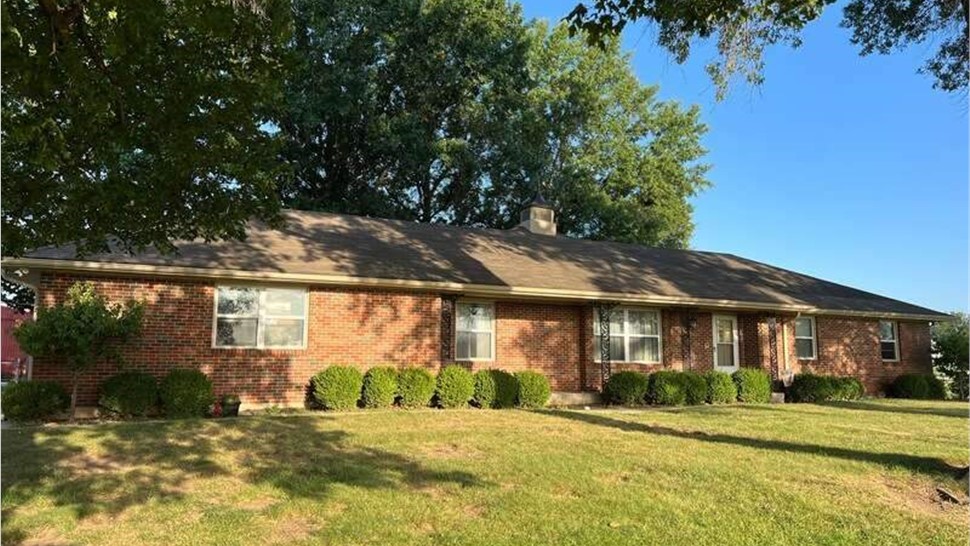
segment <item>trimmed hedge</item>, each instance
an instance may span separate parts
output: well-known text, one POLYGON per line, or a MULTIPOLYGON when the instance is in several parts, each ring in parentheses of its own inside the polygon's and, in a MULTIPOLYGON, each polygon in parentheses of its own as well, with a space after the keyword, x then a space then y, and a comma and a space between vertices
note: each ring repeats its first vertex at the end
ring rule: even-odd
POLYGON ((361 397, 364 407, 369 408, 383 408, 390 407, 394 404, 398 391, 398 373, 396 369, 392 367, 374 367, 367 371, 363 378, 362 387, 362 393, 361 397))
POLYGON ((173 369, 161 380, 159 388, 159 396, 163 412, 170 417, 198 417, 205 416, 208 412, 215 399, 211 381, 203 372, 195 369, 173 369))
POLYGON ((889 395, 896 398, 921 399, 941 399, 945 397, 946 392, 945 387, 940 379, 930 374, 904 374, 897 377, 891 384, 888 390, 889 395))
POLYGON ((648 375, 640 372, 632 371, 621 371, 610 376, 604 387, 604 391, 605 399, 608 404, 632 406, 644 404, 650 382, 648 375))
POLYGON ((122 416, 144 416, 158 403, 158 385, 154 376, 145 372, 137 371, 125 371, 110 377, 103 382, 100 387, 101 395, 99 399, 99 405, 106 410, 122 416))
POLYGON ((795 376, 788 390, 788 397, 793 402, 806 402, 843 401, 860 399, 864 393, 864 387, 859 379, 852 377, 829 376, 806 373, 795 376))
POLYGON ((437 403, 444 408, 459 408, 466 407, 470 399, 475 395, 475 381, 470 371, 459 365, 453 364, 444 367, 437 377, 436 388, 437 403))
POLYGON ((737 386, 738 394, 738 400, 745 403, 766 403, 770 401, 771 393, 771 383, 769 375, 762 370, 754 368, 740 368, 732 374, 732 378, 737 386))
POLYGON ((681 373, 670 370, 661 370, 650 375, 648 393, 648 397, 651 403, 659 405, 669 405, 673 406, 684 405, 686 402, 685 384, 681 373))
POLYGON ((66 411, 70 405, 70 398, 63 386, 59 383, 51 381, 19 381, 5 385, 0 400, 4 416, 13 421, 46 420, 66 411))
POLYGON ((515 404, 518 392, 518 383, 513 375, 502 370, 494 369, 479 370, 474 375, 474 391, 473 400, 478 407, 499 409, 513 407, 515 404))
POLYGON ((544 407, 548 402, 551 395, 551 388, 548 379, 543 375, 539 373, 531 371, 524 371, 514 374, 518 384, 516 405, 523 408, 535 408, 544 407))
POLYGON ((325 409, 332 410, 349 410, 357 407, 357 403, 360 398, 363 385, 363 376, 357 368, 348 366, 330 366, 313 377, 312 382, 313 396, 317 403, 325 409))
POLYGON ((711 371, 704 375, 707 382, 708 391, 707 394, 707 401, 712 404, 727 404, 736 403, 738 396, 738 391, 737 386, 731 376, 727 373, 716 371, 711 371))
POLYGON ((411 367, 401 370, 398 375, 398 389, 400 404, 403 407, 407 408, 428 407, 435 392, 436 382, 434 376, 426 370, 422 368, 411 367))
POLYGON ((708 396, 708 389, 707 382, 704 376, 695 372, 688 371, 680 373, 680 377, 683 384, 686 405, 697 405, 704 404, 708 396))

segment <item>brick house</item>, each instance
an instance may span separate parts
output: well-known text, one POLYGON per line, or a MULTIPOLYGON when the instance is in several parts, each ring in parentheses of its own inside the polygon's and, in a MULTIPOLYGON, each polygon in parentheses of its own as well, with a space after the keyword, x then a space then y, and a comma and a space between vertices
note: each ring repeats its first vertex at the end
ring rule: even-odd
MULTIPOLYGON (((246 404, 302 404, 310 376, 329 364, 421 366, 434 370, 456 361, 474 368, 531 369, 544 373, 559 393, 598 392, 605 372, 629 369, 735 370, 740 366, 764 368, 781 384, 800 371, 858 376, 873 395, 900 373, 931 371, 929 323, 949 317, 935 311, 728 254, 656 248, 555 236, 554 211, 537 199, 523 211, 521 225, 511 230, 470 229, 332 214, 287 211, 282 229, 252 223, 246 241, 181 242, 175 255, 112 252, 78 258, 70 247, 45 248, 2 265, 36 290, 40 309, 59 301, 74 282, 91 281, 113 300, 141 299, 147 303, 142 337, 125 351, 125 365, 160 375, 175 367, 199 367, 213 378, 217 394, 238 393, 246 404)), ((94 404, 99 383, 119 368, 107 362, 86 376, 79 392, 81 404, 94 404)), ((37 358, 32 371, 35 379, 68 379, 59 368, 37 358)))

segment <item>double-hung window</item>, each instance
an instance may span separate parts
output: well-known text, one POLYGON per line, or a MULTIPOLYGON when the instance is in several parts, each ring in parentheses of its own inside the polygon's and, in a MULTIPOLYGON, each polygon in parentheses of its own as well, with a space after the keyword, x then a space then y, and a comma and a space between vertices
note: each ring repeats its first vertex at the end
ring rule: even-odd
POLYGON ((880 321, 879 325, 880 339, 880 349, 882 360, 887 361, 899 361, 899 355, 898 332, 897 323, 890 321, 880 321))
POLYGON ((816 350, 817 346, 816 335, 816 320, 812 317, 799 317, 795 319, 795 341, 797 358, 811 360, 816 359, 816 350))
MULTIPOLYGON (((610 324, 610 361, 655 364, 661 362, 661 320, 659 311, 633 308, 617 308, 611 313, 610 324)), ((600 329, 599 314, 594 311, 594 329, 593 333, 595 357, 598 362, 601 354, 600 345, 600 329)))
POLYGON ((232 286, 221 286, 216 289, 214 336, 214 347, 265 348, 305 348, 305 340, 307 305, 307 293, 305 289, 232 286))
POLYGON ((465 361, 489 361, 494 359, 494 305, 489 303, 467 302, 458 302, 456 306, 456 360, 465 361))

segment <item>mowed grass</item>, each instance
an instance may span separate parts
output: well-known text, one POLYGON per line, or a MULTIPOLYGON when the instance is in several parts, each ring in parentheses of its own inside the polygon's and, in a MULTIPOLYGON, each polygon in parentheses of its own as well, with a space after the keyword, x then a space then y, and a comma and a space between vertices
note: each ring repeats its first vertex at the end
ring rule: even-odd
POLYGON ((937 485, 961 491, 952 474, 968 460, 967 406, 954 402, 867 401, 836 406, 807 405, 720 407, 630 411, 390 411, 245 417, 233 420, 200 420, 8 429, 2 432, 2 535, 4 544, 215 544, 468 544, 473 545, 584 544, 799 544, 967 544, 968 508, 938 501, 937 485))

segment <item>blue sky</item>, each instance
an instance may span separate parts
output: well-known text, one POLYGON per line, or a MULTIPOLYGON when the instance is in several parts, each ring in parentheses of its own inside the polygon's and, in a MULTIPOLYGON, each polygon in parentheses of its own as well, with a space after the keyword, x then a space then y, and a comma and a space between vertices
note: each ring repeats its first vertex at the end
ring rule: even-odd
MULTIPOLYGON (((715 102, 713 87, 702 68, 711 57, 710 48, 698 49, 686 65, 678 65, 655 43, 653 30, 641 23, 624 32, 624 45, 631 53, 634 70, 644 84, 659 84, 662 99, 699 104, 709 131, 704 140, 713 169, 708 176, 715 185, 695 199, 694 248, 732 253, 944 311, 968 309, 968 110, 965 97, 933 90, 931 78, 915 73, 933 46, 919 46, 888 56, 861 57, 849 41, 849 31, 838 27, 842 6, 835 5, 805 31, 800 49, 777 45, 766 54, 765 84, 756 89, 738 81, 724 102, 715 102)), ((524 1, 525 17, 558 20, 571 10, 572 3, 524 1)))

